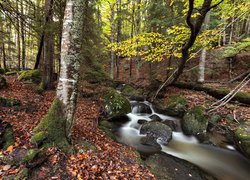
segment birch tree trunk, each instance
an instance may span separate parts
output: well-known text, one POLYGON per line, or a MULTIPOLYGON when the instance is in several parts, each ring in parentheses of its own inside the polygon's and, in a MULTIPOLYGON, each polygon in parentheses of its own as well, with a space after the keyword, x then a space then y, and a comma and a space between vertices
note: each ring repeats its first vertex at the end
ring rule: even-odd
POLYGON ((60 76, 58 85, 57 90, 57 96, 60 101, 62 101, 65 107, 66 121, 66 132, 69 136, 73 122, 73 118, 75 110, 77 94, 77 86, 79 74, 79 62, 81 57, 82 29, 83 25, 82 16, 83 13, 81 8, 85 1, 83 0, 68 0, 66 3, 63 26, 62 40, 61 45, 61 65, 60 76))
POLYGON ((64 16, 62 37, 61 48, 61 67, 59 80, 57 90, 56 98, 53 103, 48 113, 38 126, 33 130, 37 133, 42 132, 47 135, 46 140, 47 144, 52 144, 57 146, 63 150, 66 151, 71 148, 69 144, 68 140, 70 140, 70 133, 73 123, 73 119, 75 111, 77 95, 77 88, 79 73, 79 62, 81 58, 82 36, 82 29, 84 25, 83 18, 83 8, 84 0, 67 0, 66 5, 64 16))
MULTIPOLYGON (((206 53, 206 47, 203 47, 202 52, 201 50, 201 55, 199 63, 199 67, 198 80, 199 83, 203 83, 205 79, 205 69, 206 55, 207 51, 206 53)), ((207 30, 209 27, 210 17, 210 13, 209 11, 206 15, 204 22, 204 30, 207 30)))
MULTIPOLYGON (((110 4, 111 13, 110 17, 111 25, 111 43, 114 43, 115 41, 115 21, 114 23, 115 19, 115 14, 114 5, 116 4, 110 4)), ((114 71, 115 57, 115 53, 112 49, 111 52, 111 64, 110 73, 111 79, 114 79, 114 71)))

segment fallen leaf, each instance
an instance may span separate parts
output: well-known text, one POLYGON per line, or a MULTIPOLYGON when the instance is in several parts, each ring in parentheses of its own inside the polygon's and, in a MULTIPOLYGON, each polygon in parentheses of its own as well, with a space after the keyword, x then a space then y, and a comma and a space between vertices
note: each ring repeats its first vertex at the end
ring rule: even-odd
POLYGON ((4 166, 3 167, 3 171, 6 171, 10 169, 11 167, 11 165, 6 165, 4 166))

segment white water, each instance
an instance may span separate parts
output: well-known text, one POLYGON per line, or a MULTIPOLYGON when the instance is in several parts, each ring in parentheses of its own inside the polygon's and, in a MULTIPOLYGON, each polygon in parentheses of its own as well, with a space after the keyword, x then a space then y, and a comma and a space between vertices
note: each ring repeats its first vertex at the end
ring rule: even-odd
MULTIPOLYGON (((249 160, 244 157, 236 151, 232 150, 232 148, 230 145, 231 150, 214 147, 210 145, 199 144, 197 138, 190 136, 186 136, 181 132, 173 132, 173 138, 167 146, 161 145, 160 140, 158 142, 161 146, 162 150, 161 151, 165 153, 188 161, 200 167, 214 176, 220 180, 245 180, 250 179, 250 164, 249 160)), ((149 121, 152 120, 148 117, 154 114, 158 115, 161 119, 165 119, 169 120, 178 121, 178 119, 164 115, 156 113, 153 109, 151 104, 147 102, 143 102, 151 108, 153 114, 142 114, 136 113, 138 109, 133 109, 132 112, 127 115, 129 118, 131 120, 119 129, 119 134, 118 141, 134 147, 143 152, 154 152, 157 150, 152 147, 143 145, 140 143, 140 139, 145 136, 139 133, 140 125, 136 122, 141 119, 149 121)))

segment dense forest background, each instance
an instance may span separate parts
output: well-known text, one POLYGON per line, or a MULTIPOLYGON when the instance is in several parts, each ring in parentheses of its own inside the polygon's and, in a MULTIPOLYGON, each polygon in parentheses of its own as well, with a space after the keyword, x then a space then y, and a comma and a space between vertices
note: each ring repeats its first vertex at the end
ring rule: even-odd
MULTIPOLYGON (((91 61, 92 65, 98 63, 105 68, 106 71, 112 79, 133 80, 153 78, 155 79, 164 80, 171 75, 180 63, 182 45, 188 41, 190 29, 186 22, 186 16, 188 9, 188 2, 184 1, 157 1, 151 0, 123 1, 119 0, 115 1, 88 1, 83 5, 84 13, 84 30, 84 52, 86 61, 91 61), (123 62, 124 66, 119 64, 123 62)), ((62 25, 65 3, 65 1, 49 0, 43 1, 19 0, 15 1, 7 0, 1 2, 1 66, 4 70, 17 69, 40 69, 47 78, 44 86, 49 87, 51 82, 52 74, 59 72, 60 52, 60 46, 62 34, 62 25)), ((208 79, 216 79, 221 72, 214 70, 220 67, 226 71, 230 79, 237 75, 233 72, 236 55, 241 51, 246 49, 249 44, 250 23, 249 16, 249 1, 234 1, 226 0, 222 2, 218 1, 212 4, 221 3, 218 7, 214 8, 207 14, 200 32, 195 43, 191 48, 190 56, 188 60, 190 64, 185 77, 194 80, 204 82, 204 71, 208 79), (209 62, 205 62, 207 53, 209 62), (201 60, 194 60, 200 57, 201 55, 201 60), (207 64, 207 68, 204 70, 205 64, 207 64), (222 65, 227 63, 227 67, 222 65), (222 61, 223 58, 228 61, 222 61)), ((202 7, 202 1, 195 1, 193 14, 190 21, 194 22, 199 18, 202 7)), ((86 64, 85 67, 91 66, 86 64)))

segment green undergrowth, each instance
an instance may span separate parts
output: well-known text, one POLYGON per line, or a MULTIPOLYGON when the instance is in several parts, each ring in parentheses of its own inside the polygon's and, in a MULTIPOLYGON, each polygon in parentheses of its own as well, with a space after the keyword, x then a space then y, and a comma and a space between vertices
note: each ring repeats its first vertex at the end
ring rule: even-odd
POLYGON ((55 99, 48 113, 44 118, 33 131, 35 134, 31 139, 33 144, 38 144, 42 143, 39 141, 43 140, 42 146, 46 147, 55 146, 67 153, 70 153, 72 150, 71 146, 68 141, 67 138, 65 130, 66 119, 64 115, 63 109, 63 105, 61 101, 57 99, 55 99))

